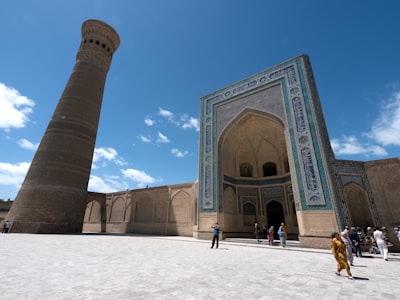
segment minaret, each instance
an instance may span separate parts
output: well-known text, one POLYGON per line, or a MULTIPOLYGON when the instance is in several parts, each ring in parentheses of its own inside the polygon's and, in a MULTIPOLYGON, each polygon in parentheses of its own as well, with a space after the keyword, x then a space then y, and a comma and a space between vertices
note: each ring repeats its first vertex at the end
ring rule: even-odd
POLYGON ((87 189, 96 139, 106 77, 114 53, 119 46, 120 41, 117 32, 106 23, 96 20, 86 20, 82 26, 82 40, 76 58, 76 62, 66 86, 39 146, 24 181, 12 206, 5 219, 13 222, 11 232, 30 233, 77 233, 82 231, 83 220, 87 201, 87 189))

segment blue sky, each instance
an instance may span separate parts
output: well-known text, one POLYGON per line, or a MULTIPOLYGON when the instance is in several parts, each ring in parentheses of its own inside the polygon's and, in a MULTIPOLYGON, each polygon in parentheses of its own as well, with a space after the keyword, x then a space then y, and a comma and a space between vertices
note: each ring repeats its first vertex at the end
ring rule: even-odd
POLYGON ((82 23, 88 19, 99 19, 111 25, 120 34, 121 44, 114 56, 107 78, 93 164, 89 186, 90 191, 107 192, 196 181, 198 169, 198 152, 200 97, 301 54, 308 54, 311 61, 331 142, 337 158, 364 161, 400 157, 400 40, 400 0, 380 1, 332 1, 206 0, 198 1, 176 0, 121 0, 117 1, 85 0, 54 1, 50 0, 3 0, 0 9, 0 32, 2 40, 0 54, 0 198, 6 199, 15 197, 72 70, 81 38, 80 32, 82 23))

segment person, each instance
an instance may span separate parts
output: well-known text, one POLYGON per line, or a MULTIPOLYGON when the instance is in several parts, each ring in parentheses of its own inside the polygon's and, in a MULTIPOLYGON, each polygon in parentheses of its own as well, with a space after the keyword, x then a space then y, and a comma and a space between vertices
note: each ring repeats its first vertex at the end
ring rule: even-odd
POLYGON ((267 233, 268 229, 266 224, 264 223, 266 222, 262 222, 262 229, 263 237, 266 238, 267 238, 267 233))
POLYGON ((331 248, 332 253, 337 262, 337 271, 334 273, 339 276, 340 276, 340 274, 341 270, 345 269, 347 273, 349 279, 353 279, 349 264, 348 263, 347 259, 346 246, 342 239, 341 238, 338 232, 333 232, 331 236, 332 237, 331 248))
POLYGON ((344 230, 341 234, 341 237, 346 246, 347 258, 347 259, 351 266, 353 266, 353 251, 352 242, 349 237, 347 232, 345 231, 344 230))
POLYGON ((268 241, 269 245, 273 245, 274 239, 274 226, 271 226, 268 231, 268 241))
POLYGON ((362 257, 362 253, 360 237, 358 233, 357 232, 355 227, 351 227, 350 231, 348 233, 348 238, 351 240, 354 251, 357 257, 359 256, 362 257))
POLYGON ((216 243, 216 249, 218 249, 219 243, 219 232, 220 230, 219 223, 217 222, 215 223, 210 227, 214 229, 213 234, 213 236, 211 248, 213 248, 216 243))
POLYGON ((11 222, 8 220, 6 220, 3 225, 3 228, 2 233, 8 233, 10 229, 11 225, 11 222))
POLYGON ((398 227, 397 228, 397 237, 400 243, 400 226, 398 227))
POLYGON ((260 228, 257 222, 254 224, 254 233, 258 243, 259 242, 260 242, 259 238, 260 238, 259 234, 260 232, 260 228))
POLYGON ((382 231, 378 226, 374 232, 373 231, 373 236, 377 245, 379 249, 381 254, 382 254, 385 261, 388 261, 388 249, 383 231, 382 231))
POLYGON ((280 245, 283 247, 286 247, 287 232, 287 228, 283 221, 280 226, 279 228, 277 233, 278 233, 280 241, 280 245))

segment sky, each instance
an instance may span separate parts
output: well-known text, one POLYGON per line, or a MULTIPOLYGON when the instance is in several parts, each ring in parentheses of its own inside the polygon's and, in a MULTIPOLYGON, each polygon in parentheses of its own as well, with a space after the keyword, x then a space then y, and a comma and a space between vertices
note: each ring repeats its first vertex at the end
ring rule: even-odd
POLYGON ((194 182, 198 175, 198 165, 200 98, 204 96, 301 54, 309 54, 332 147, 337 159, 368 161, 400 157, 400 17, 400 1, 346 0, 329 1, 311 0, 217 0, 190 1, 186 0, 74 0, 64 1, 42 0, 2 0, 0 8, 0 157, 0 199, 14 199, 19 189, 73 68, 81 39, 81 24, 88 19, 99 19, 111 25, 119 34, 121 43, 113 58, 106 82, 102 108, 88 190, 96 192, 109 192, 190 182, 194 182))

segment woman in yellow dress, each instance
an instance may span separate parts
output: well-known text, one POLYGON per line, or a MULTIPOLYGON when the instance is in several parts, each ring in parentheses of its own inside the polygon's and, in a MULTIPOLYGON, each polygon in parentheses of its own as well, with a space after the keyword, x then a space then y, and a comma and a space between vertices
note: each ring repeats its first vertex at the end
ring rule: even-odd
POLYGON ((332 242, 331 247, 332 253, 334 256, 337 262, 337 272, 334 273, 339 276, 340 276, 340 274, 341 270, 345 269, 348 275, 348 279, 353 279, 347 259, 346 245, 345 244, 342 240, 339 233, 338 232, 334 232, 333 234, 332 232, 332 242))

